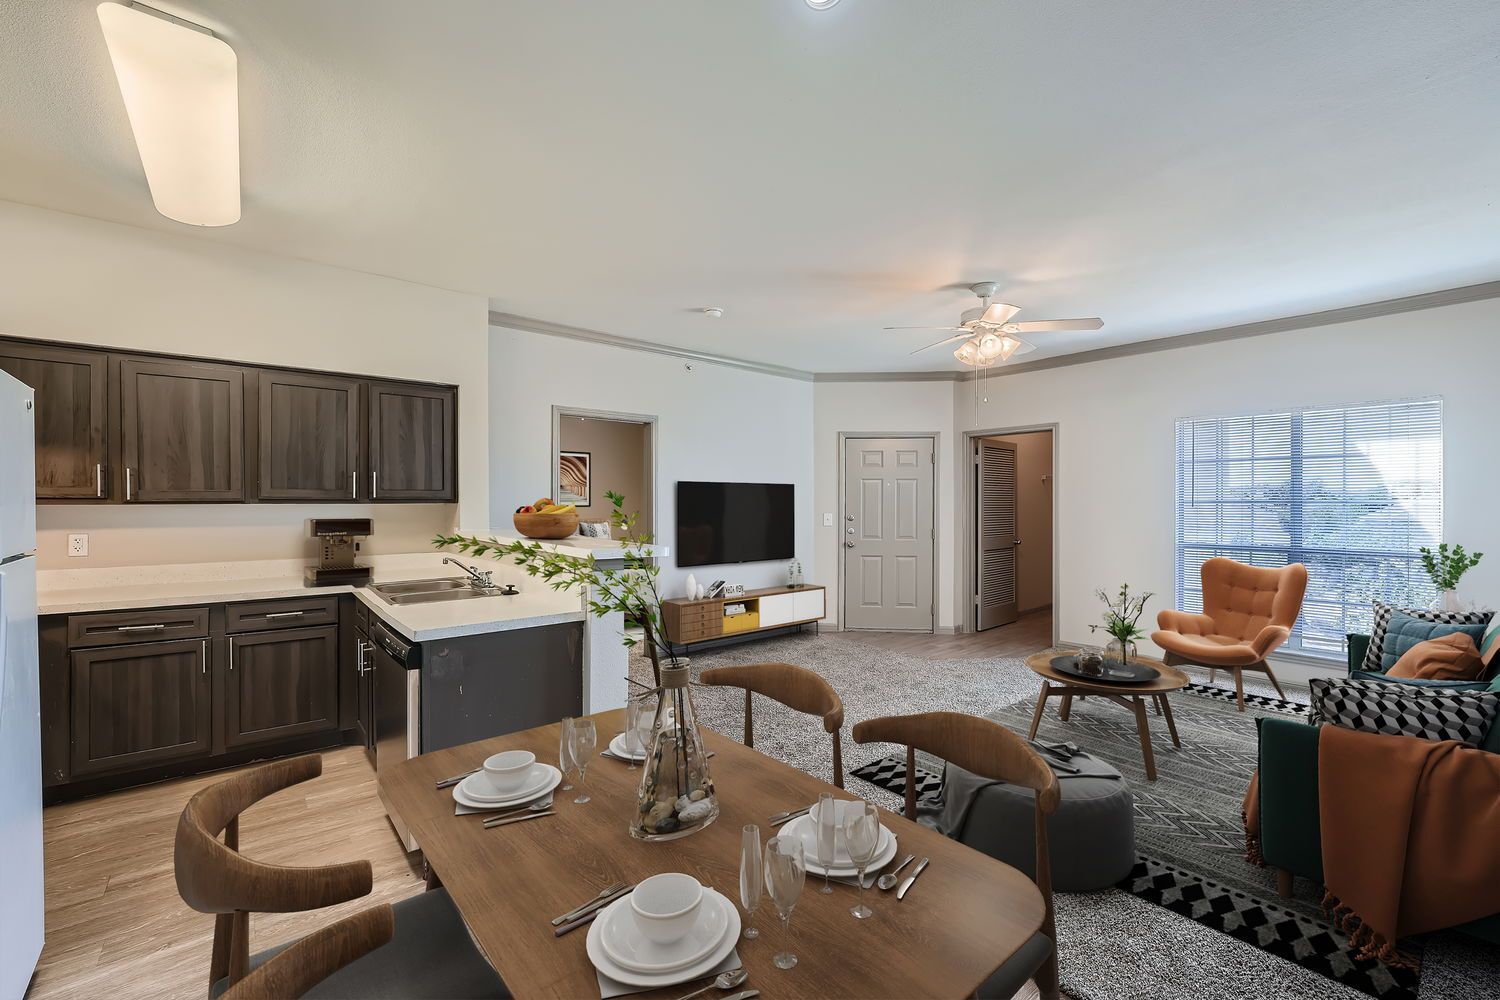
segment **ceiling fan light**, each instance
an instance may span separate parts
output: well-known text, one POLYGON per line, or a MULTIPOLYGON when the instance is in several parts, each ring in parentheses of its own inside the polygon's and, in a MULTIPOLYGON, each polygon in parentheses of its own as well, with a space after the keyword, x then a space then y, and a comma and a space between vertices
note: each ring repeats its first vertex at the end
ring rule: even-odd
POLYGON ((978 360, 978 351, 977 346, 974 340, 970 339, 962 344, 959 348, 954 351, 955 358, 961 362, 968 365, 975 365, 978 360))
POLYGON ((992 332, 986 332, 977 338, 977 352, 980 358, 986 361, 992 361, 1002 355, 1004 346, 1001 338, 992 332))
POLYGON ((1023 342, 1017 338, 1009 334, 1004 334, 999 339, 1001 343, 1001 348, 998 356, 1001 361, 1008 361, 1013 354, 1022 346, 1023 342))

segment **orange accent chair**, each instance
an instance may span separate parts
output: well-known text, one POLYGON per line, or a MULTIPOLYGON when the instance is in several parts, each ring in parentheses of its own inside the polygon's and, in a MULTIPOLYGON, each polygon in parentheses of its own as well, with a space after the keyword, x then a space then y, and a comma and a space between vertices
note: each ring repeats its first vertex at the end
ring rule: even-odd
POLYGON ((1195 665, 1209 668, 1211 683, 1218 668, 1233 671, 1239 711, 1244 712, 1243 671, 1250 670, 1265 673, 1282 697, 1286 697, 1265 658, 1286 641, 1299 614, 1308 584, 1308 568, 1300 563, 1274 569, 1250 566, 1224 557, 1215 557, 1204 562, 1201 569, 1204 615, 1165 609, 1158 614, 1159 631, 1153 632, 1150 640, 1166 652, 1165 662, 1174 665, 1195 665))

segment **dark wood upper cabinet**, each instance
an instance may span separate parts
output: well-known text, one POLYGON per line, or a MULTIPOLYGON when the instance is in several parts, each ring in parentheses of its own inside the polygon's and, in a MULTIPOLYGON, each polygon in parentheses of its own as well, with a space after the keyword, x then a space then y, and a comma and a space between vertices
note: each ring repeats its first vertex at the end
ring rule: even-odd
POLYGON ((359 466, 360 437, 359 382, 349 379, 283 372, 259 373, 258 497, 263 500, 352 501, 360 499, 359 466))
POLYGON ((244 371, 237 367, 186 362, 136 360, 130 359, 119 362, 121 429, 121 457, 125 472, 125 500, 132 502, 244 501, 244 371))
POLYGON ((106 440, 107 356, 102 353, 17 343, 0 343, 0 368, 33 389, 36 402, 35 430, 36 494, 39 499, 98 500, 109 499, 106 440))
POLYGON ((369 441, 372 500, 453 501, 456 497, 455 467, 456 435, 456 392, 450 388, 379 382, 369 383, 369 441))
POLYGON ((338 627, 333 625, 316 628, 245 633, 228 637, 229 658, 224 689, 225 746, 229 748, 338 729, 338 627))
POLYGON ((73 650, 72 655, 72 776, 79 777, 205 755, 212 751, 211 677, 205 638, 73 650))

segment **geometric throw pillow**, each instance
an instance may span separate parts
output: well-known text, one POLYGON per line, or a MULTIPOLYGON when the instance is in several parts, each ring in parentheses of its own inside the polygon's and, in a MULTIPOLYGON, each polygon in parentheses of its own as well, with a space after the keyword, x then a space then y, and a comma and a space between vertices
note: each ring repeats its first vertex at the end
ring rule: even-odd
POLYGON ((1360 670, 1350 671, 1349 679, 1356 680, 1391 683, 1397 683, 1410 687, 1454 691, 1492 691, 1500 694, 1500 687, 1493 686, 1500 683, 1480 680, 1466 681, 1444 680, 1434 680, 1419 678, 1397 678, 1384 674, 1371 673, 1360 670))
POLYGON ((1484 692, 1454 692, 1415 688, 1397 683, 1355 681, 1344 678, 1337 679, 1315 678, 1309 681, 1311 695, 1311 725, 1330 724, 1344 728, 1376 733, 1413 736, 1436 741, 1454 740, 1477 747, 1485 738, 1500 711, 1500 695, 1484 692))
POLYGON ((1478 679, 1484 669, 1474 640, 1469 634, 1453 633, 1418 643, 1401 655, 1399 659, 1386 673, 1391 678, 1410 678, 1471 681, 1478 679))
POLYGON ((1489 625, 1494 615, 1489 611, 1451 612, 1429 609, 1399 609, 1377 600, 1372 602, 1373 620, 1370 640, 1362 666, 1365 671, 1383 673, 1382 658, 1385 635, 1392 611, 1400 610, 1407 616, 1425 621, 1456 625, 1489 625))
POLYGON ((1477 647, 1486 626, 1482 624, 1450 624, 1419 619, 1399 610, 1393 610, 1389 617, 1383 639, 1381 670, 1388 673, 1395 668, 1399 660, 1415 647, 1424 643, 1457 634, 1461 635, 1472 643, 1477 666, 1477 647))
POLYGON ((1496 615, 1491 620, 1482 638, 1479 649, 1481 660, 1486 668, 1492 667, 1500 650, 1500 615, 1496 615))

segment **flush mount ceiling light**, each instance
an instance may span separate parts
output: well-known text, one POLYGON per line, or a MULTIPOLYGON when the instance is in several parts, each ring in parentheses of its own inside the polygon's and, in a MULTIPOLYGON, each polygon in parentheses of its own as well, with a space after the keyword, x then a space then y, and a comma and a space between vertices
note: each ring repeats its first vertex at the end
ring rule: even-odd
POLYGON ((237 63, 233 49, 207 29, 140 4, 107 2, 99 4, 97 11, 156 210, 168 218, 195 226, 227 226, 240 220, 237 63))

